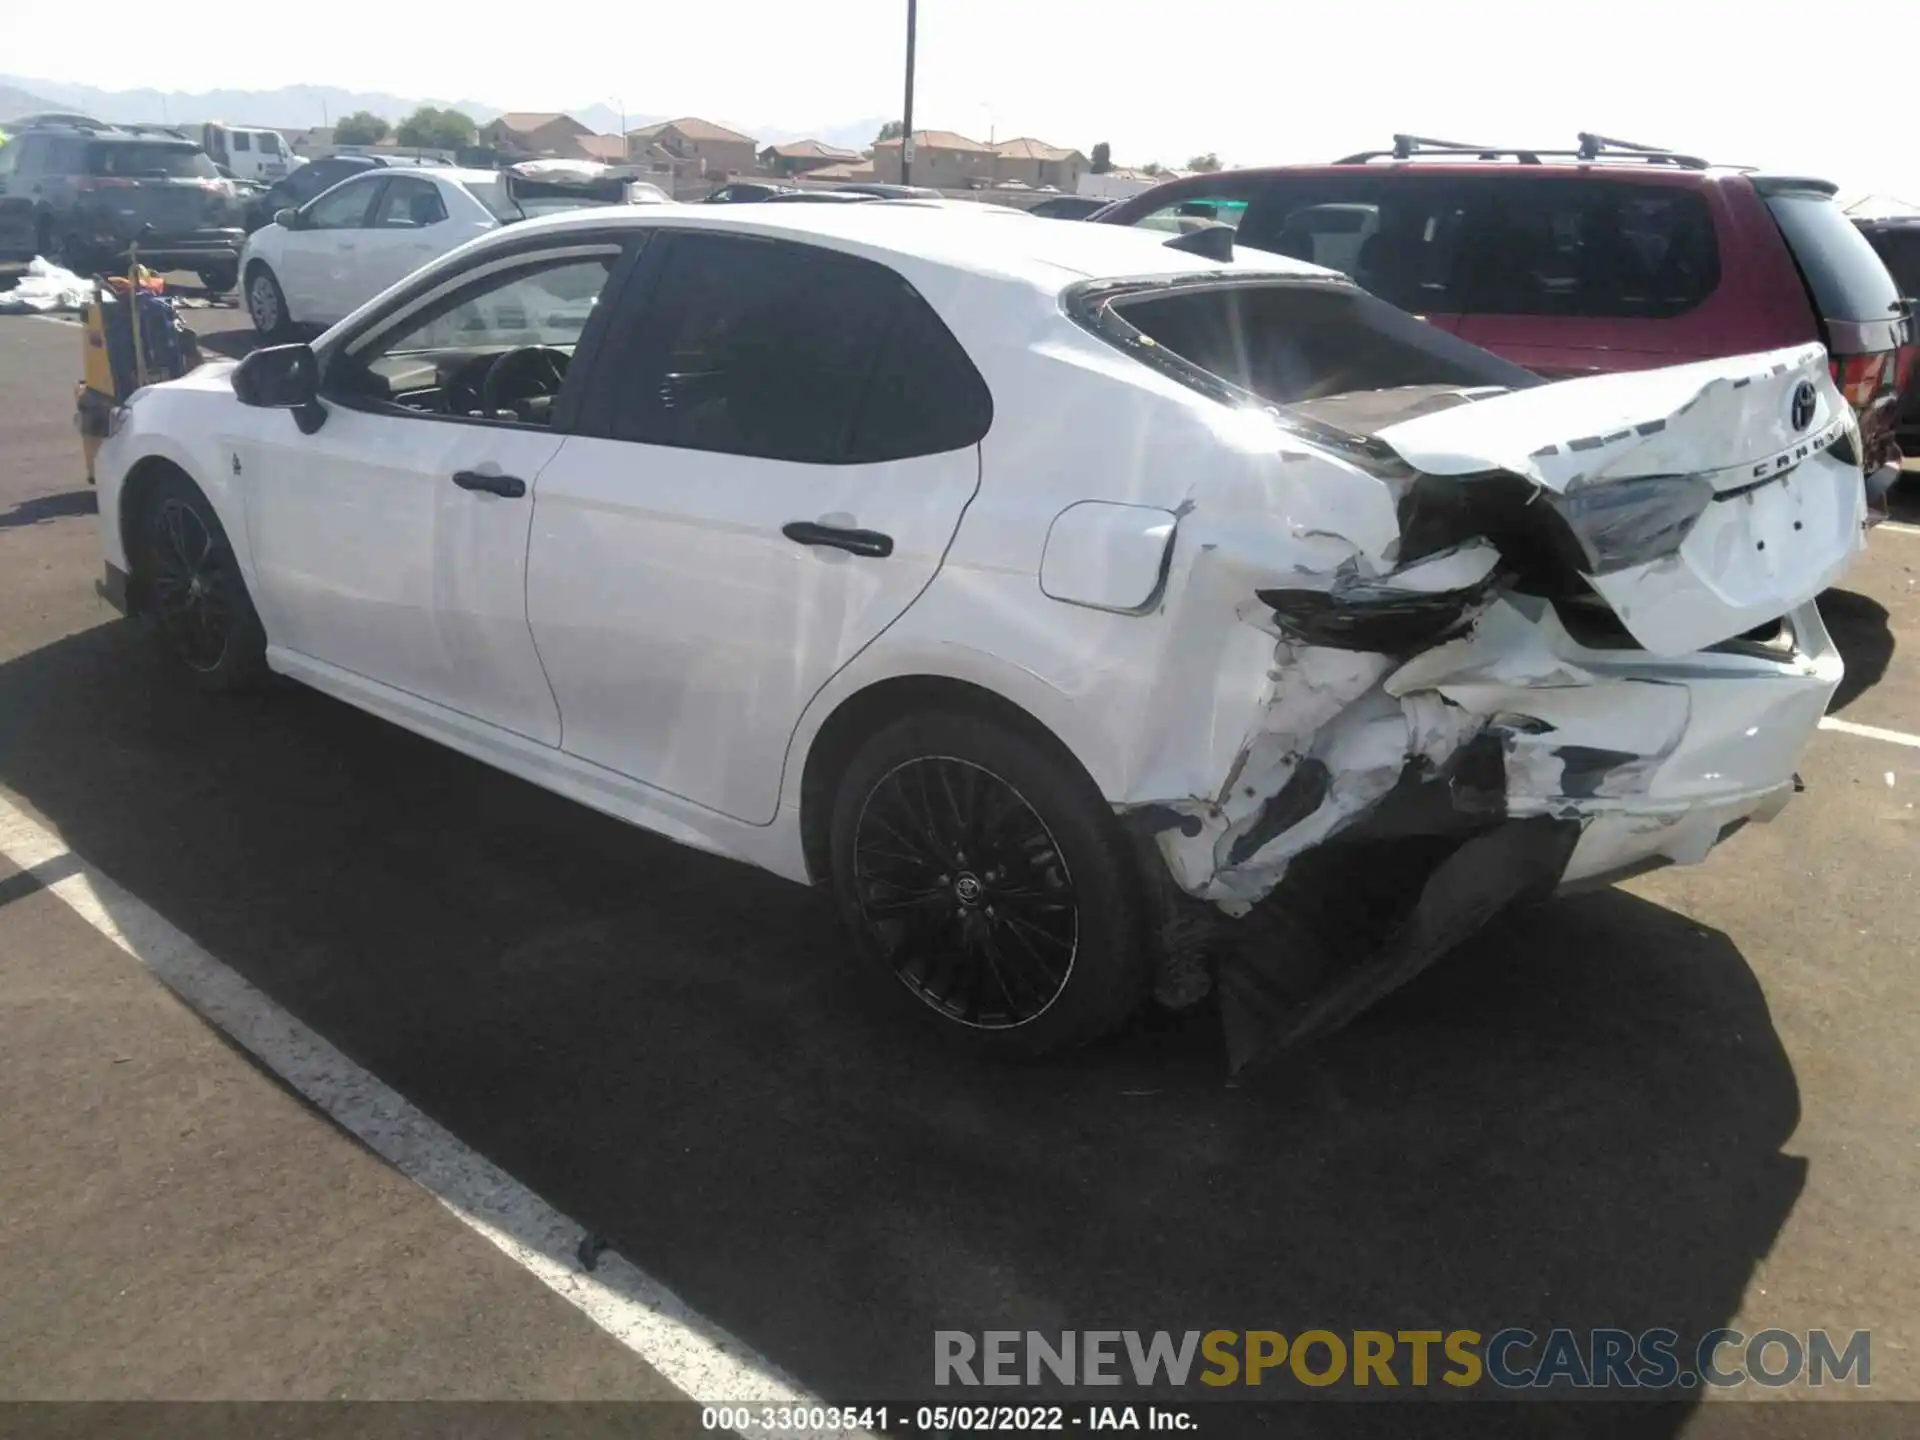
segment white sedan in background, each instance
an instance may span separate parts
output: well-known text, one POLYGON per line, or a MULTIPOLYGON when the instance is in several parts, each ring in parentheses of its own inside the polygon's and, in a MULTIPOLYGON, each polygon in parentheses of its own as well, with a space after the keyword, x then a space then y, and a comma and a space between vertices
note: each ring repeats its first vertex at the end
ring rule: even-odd
MULTIPOLYGON (((1707 854, 1735 826, 1777 811, 1842 671, 1813 601, 1863 546, 1858 430, 1818 347, 1547 384, 1302 262, 1229 254, 1230 232, 1164 239, 1121 227, 1040 224, 890 203, 610 208, 511 225, 428 267, 308 345, 275 346, 136 393, 97 457, 105 595, 154 627, 181 669, 215 690, 280 673, 627 822, 831 891, 865 971, 933 1024, 988 1045, 1035 1052, 1080 1042, 1117 1024, 1152 992, 1175 1004, 1217 986, 1232 1060, 1336 1026, 1515 901, 1707 854)), ((373 215, 394 174, 333 202, 373 215)), ((431 178, 451 223, 463 172, 431 178)))
POLYGON ((280 339, 299 327, 330 326, 405 276, 477 235, 545 212, 639 199, 625 180, 601 178, 608 167, 579 165, 556 175, 529 166, 512 171, 434 167, 373 169, 335 185, 297 210, 284 210, 249 237, 241 261, 241 285, 250 317, 261 336, 280 339))

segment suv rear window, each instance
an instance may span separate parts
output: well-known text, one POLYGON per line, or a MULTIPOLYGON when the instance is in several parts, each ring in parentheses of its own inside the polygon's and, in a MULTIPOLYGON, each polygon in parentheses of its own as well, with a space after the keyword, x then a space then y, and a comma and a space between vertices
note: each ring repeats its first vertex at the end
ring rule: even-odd
POLYGON ((1900 296, 1886 267, 1875 250, 1827 193, 1810 190, 1764 191, 1766 204, 1789 246, 1823 319, 1859 322, 1890 319, 1898 313, 1900 296))
POLYGON ((1269 282, 1149 285, 1089 309, 1069 297, 1069 310, 1104 338, 1147 360, 1162 349, 1240 390, 1283 407, 1354 392, 1430 386, 1523 388, 1542 383, 1539 377, 1419 320, 1363 291, 1343 284, 1277 280, 1269 282), (1139 335, 1155 343, 1140 346, 1139 335))
POLYGON ((96 176, 136 178, 218 178, 218 172, 210 158, 190 144, 171 145, 137 141, 92 143, 86 153, 86 173, 96 176))

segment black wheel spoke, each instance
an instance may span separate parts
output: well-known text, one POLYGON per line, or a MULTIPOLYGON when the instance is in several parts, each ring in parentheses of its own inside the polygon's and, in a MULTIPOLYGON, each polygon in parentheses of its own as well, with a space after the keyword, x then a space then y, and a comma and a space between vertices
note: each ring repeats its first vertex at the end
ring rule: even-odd
POLYGON ((152 532, 152 590, 160 624, 183 662, 202 672, 216 669, 224 658, 237 616, 227 589, 232 577, 219 554, 214 524, 185 501, 168 498, 155 513, 152 532))
POLYGON ((1068 981, 1078 944, 1078 908, 1067 867, 1045 822, 1014 787, 984 767, 952 757, 927 756, 898 765, 872 787, 855 825, 855 887, 863 920, 899 979, 929 1006, 970 1027, 1001 1029, 1027 1024, 1049 1008, 1068 981))

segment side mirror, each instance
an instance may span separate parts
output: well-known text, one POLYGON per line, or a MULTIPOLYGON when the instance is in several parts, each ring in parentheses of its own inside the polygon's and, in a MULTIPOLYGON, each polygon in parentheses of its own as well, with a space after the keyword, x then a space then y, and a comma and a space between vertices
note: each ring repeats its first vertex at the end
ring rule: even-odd
POLYGON ((239 363, 232 376, 233 390, 242 404, 260 408, 304 409, 316 405, 318 388, 318 364, 312 348, 303 342, 255 349, 239 363))
POLYGON ((299 215, 297 209, 290 207, 278 209, 273 218, 273 223, 290 230, 299 228, 299 215))

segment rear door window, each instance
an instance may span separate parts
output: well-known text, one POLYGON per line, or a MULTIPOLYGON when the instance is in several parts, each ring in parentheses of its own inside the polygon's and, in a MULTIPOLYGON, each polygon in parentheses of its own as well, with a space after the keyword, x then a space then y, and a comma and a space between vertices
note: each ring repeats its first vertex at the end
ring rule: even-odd
POLYGON ((1237 246, 1282 255, 1342 272, 1390 303, 1422 316, 1455 314, 1460 310, 1452 277, 1466 201, 1460 183, 1447 177, 1381 174, 1305 175, 1270 180, 1249 195, 1237 225, 1237 246))
POLYGON ((986 387, 959 344, 906 281, 886 266, 818 247, 738 236, 683 234, 672 235, 658 270, 649 278, 643 323, 603 365, 606 387, 589 403, 610 438, 804 463, 869 463, 956 450, 980 440, 991 418, 986 387))
POLYGON ((1701 193, 1689 188, 1619 182, 1512 177, 1479 186, 1455 273, 1465 309, 1473 315, 1614 319, 1671 319, 1697 307, 1719 284, 1718 248, 1710 209, 1701 193))
POLYGON ((1860 322, 1891 319, 1898 313, 1900 294, 1878 253, 1827 194, 1810 190, 1784 190, 1764 194, 1769 211, 1787 241, 1821 315, 1824 319, 1860 322))

